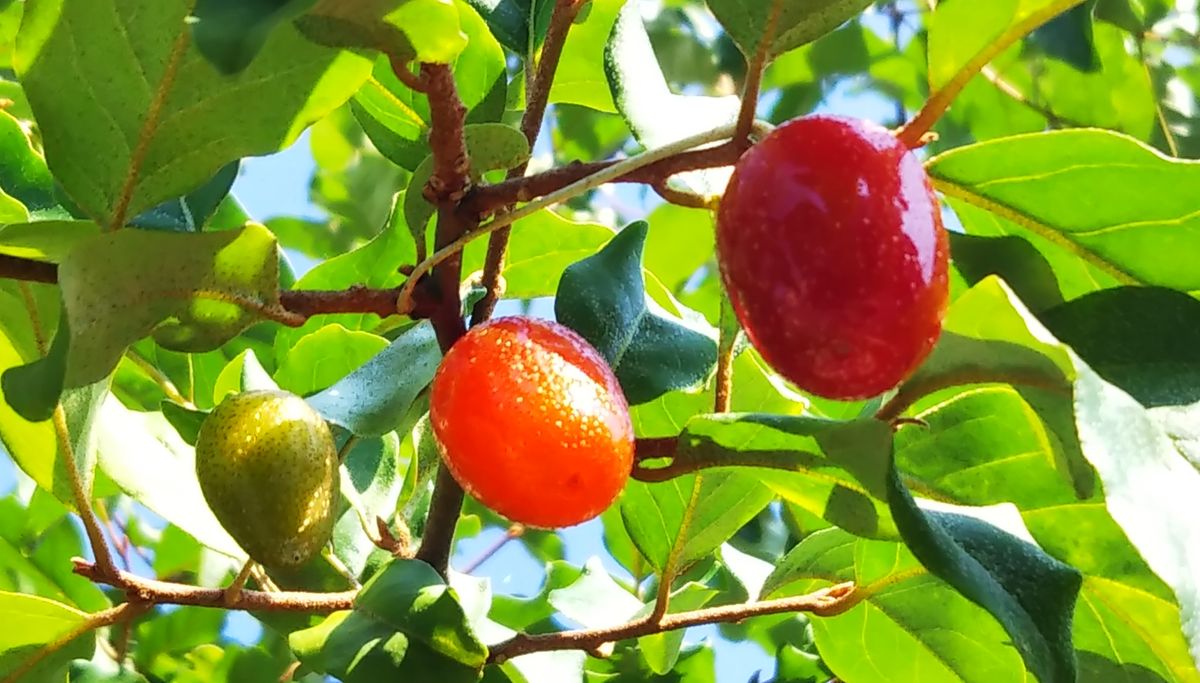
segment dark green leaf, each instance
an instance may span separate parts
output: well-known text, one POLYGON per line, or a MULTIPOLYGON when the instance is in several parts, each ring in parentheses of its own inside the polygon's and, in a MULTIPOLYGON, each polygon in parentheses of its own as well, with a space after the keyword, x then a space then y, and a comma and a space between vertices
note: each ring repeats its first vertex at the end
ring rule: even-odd
POLYGON ((15 117, 6 112, 0 114, 0 190, 19 202, 27 213, 26 219, 44 220, 70 218, 70 214, 60 205, 55 193, 54 180, 43 158, 32 149, 30 140, 15 117))
POLYGON ((1030 34, 1029 41, 1053 57, 1059 59, 1082 71, 1089 72, 1098 70, 1102 66, 1093 41, 1092 16, 1095 2, 1086 2, 1059 15, 1030 34))
POLYGON ((553 0, 467 0, 485 19, 492 32, 503 45, 519 55, 525 56, 540 47, 546 31, 554 5, 553 0))
POLYGON ((239 172, 240 162, 234 161, 224 167, 210 180, 194 191, 182 197, 165 202, 129 220, 132 227, 187 232, 196 232, 202 229, 228 194, 239 172))
POLYGON ((708 378, 716 362, 716 345, 712 338, 673 319, 647 298, 641 267, 641 256, 648 229, 646 223, 638 222, 626 227, 598 253, 567 268, 560 282, 554 308, 558 321, 576 330, 595 346, 612 366, 630 403, 635 404, 650 401, 671 390, 696 387, 708 378))
POLYGON ((276 25, 304 12, 316 0, 198 0, 193 11, 194 22, 192 29, 197 48, 214 65, 226 74, 235 74, 248 66, 265 43, 270 33, 276 25))

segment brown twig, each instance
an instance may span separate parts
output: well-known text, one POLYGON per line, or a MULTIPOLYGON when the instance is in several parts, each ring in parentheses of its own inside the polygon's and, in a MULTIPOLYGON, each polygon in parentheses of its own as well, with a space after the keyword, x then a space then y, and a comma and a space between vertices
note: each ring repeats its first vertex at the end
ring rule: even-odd
POLYGON ((665 179, 659 182, 652 183, 651 188, 663 199, 669 203, 689 208, 704 209, 712 208, 713 202, 708 198, 695 193, 670 187, 665 179))
POLYGON ((536 635, 520 634, 491 648, 488 662, 501 663, 514 657, 535 652, 561 650, 593 650, 607 643, 706 624, 742 621, 753 617, 792 612, 804 612, 827 617, 844 613, 858 604, 860 599, 853 583, 843 583, 822 589, 808 595, 741 604, 722 606, 664 615, 656 620, 652 615, 619 626, 536 635))
POLYGON ((242 590, 230 601, 224 588, 204 588, 143 578, 127 572, 106 573, 95 564, 79 558, 73 558, 74 572, 97 583, 109 585, 124 591, 130 603, 147 604, 173 604, 239 610, 328 613, 352 608, 356 592, 320 593, 283 591, 271 592, 242 590))
MULTIPOLYGON (((527 89, 527 101, 520 128, 531 149, 535 144, 544 119, 551 87, 569 30, 584 0, 556 0, 542 49, 542 53, 527 89)), ((482 283, 485 293, 472 309, 471 321, 474 326, 490 318, 501 295, 498 285, 506 255, 511 232, 511 226, 490 234, 483 272, 482 283)), ((507 178, 512 179, 523 177, 529 165, 527 161, 509 171, 507 178)), ((533 65, 527 64, 526 69, 530 69, 533 65)))
MULTIPOLYGON (((537 174, 474 188, 464 199, 461 207, 472 215, 487 215, 502 207, 518 202, 526 202, 552 193, 615 165, 619 160, 582 163, 576 162, 537 174)), ((732 140, 715 146, 686 151, 648 165, 614 179, 612 182, 657 185, 673 175, 684 172, 733 165, 750 144, 749 140, 732 140)))

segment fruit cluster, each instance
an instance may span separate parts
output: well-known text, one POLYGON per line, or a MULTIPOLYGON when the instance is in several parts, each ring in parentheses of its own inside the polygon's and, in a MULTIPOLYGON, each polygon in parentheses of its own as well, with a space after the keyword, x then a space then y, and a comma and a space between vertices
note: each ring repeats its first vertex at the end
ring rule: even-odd
MULTIPOLYGON (((814 115, 782 125, 750 149, 738 162, 717 215, 718 258, 722 279, 742 328, 769 365, 806 392, 844 401, 872 397, 897 386, 927 357, 937 339, 948 298, 947 243, 936 198, 919 160, 886 129, 852 119, 814 115)), ((553 322, 514 317, 494 320, 473 328, 447 352, 432 383, 430 412, 433 429, 447 467, 463 488, 489 507, 519 523, 549 528, 573 525, 597 516, 617 498, 632 469, 635 439, 627 405, 616 377, 599 353, 574 331, 553 322)), ((298 397, 281 392, 249 392, 225 400, 206 421, 197 442, 197 470, 203 491, 218 518, 252 557, 267 566, 294 566, 307 560, 329 540, 339 465, 327 425, 298 397)))

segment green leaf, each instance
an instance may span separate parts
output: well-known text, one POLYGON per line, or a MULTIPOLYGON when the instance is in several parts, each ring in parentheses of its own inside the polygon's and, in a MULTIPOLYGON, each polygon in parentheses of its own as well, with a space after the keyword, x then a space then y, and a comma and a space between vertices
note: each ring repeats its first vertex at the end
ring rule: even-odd
POLYGON ((233 358, 219 373, 214 384, 213 395, 213 405, 218 405, 229 395, 247 391, 262 390, 276 390, 280 387, 262 365, 253 349, 246 349, 233 358))
MULTIPOLYGON (((529 143, 520 131, 508 125, 496 123, 468 124, 463 131, 471 167, 471 175, 477 182, 486 171, 511 169, 527 161, 530 155, 529 143)), ((433 156, 428 156, 413 172, 404 199, 404 211, 405 219, 415 239, 420 243, 424 241, 427 225, 437 209, 424 196, 424 190, 433 172, 433 156)))
POLYGON ((944 322, 941 336, 929 358, 900 388, 895 400, 906 404, 941 387, 978 382, 1010 380, 1067 394, 1074 377, 1074 362, 1069 353, 1024 307, 1003 282, 990 276, 960 297, 951 307, 944 322))
POLYGON ((204 227, 227 196, 239 172, 240 162, 234 161, 222 168, 207 182, 185 196, 167 201, 132 218, 129 222, 130 226, 139 228, 169 230, 184 232, 198 232, 204 227))
POLYGON ((1187 405, 1200 400, 1200 301, 1181 293, 1162 288, 1120 287, 1090 294, 1045 312, 1042 319, 1058 339, 1067 344, 1107 381, 1120 387, 1146 406, 1187 405))
POLYGON ((388 346, 387 340, 377 335, 360 331, 348 330, 337 324, 330 324, 299 339, 288 351, 281 361, 274 378, 281 388, 303 396, 318 392, 330 387, 369 360, 388 346))
POLYGON ((371 0, 348 3, 337 0, 316 0, 315 6, 296 22, 301 31, 313 41, 330 47, 378 50, 401 61, 413 60, 434 63, 452 63, 468 43, 468 38, 459 28, 459 16, 456 4, 445 0, 371 0))
MULTIPOLYGON (((353 112, 366 134, 384 156, 401 167, 412 171, 429 153, 426 140, 430 123, 429 105, 426 95, 417 93, 396 78, 390 59, 381 56, 376 62, 372 75, 351 101, 353 112)), ((468 41, 465 48, 453 61, 452 68, 460 97, 469 111, 467 123, 479 123, 488 120, 498 120, 501 112, 489 111, 495 108, 491 100, 499 96, 503 108, 503 94, 507 86, 504 50, 489 31, 484 19, 463 0, 456 0, 460 25, 468 41)))
POLYGON ((712 212, 665 203, 645 217, 650 227, 645 247, 644 263, 646 270, 653 274, 671 291, 678 294, 697 270, 711 260, 715 249, 715 226, 712 212))
POLYGON ((1059 15, 1031 33, 1029 37, 1030 43, 1037 46, 1049 55, 1066 63, 1081 71, 1094 72, 1101 68, 1100 58, 1096 50, 1093 35, 1093 8, 1096 2, 1085 2, 1059 15))
POLYGON ((100 233, 100 228, 94 222, 85 220, 47 220, 28 223, 16 222, 0 226, 0 253, 23 258, 59 263, 80 243, 100 233))
POLYGON ((930 89, 935 91, 941 90, 954 80, 969 78, 1005 47, 1062 12, 1083 2, 1083 0, 999 0, 985 4, 947 2, 940 4, 929 20, 928 72, 930 89))
POLYGON ((868 0, 706 0, 708 5, 747 59, 754 57, 762 43, 774 2, 783 2, 767 56, 768 60, 821 37, 860 13, 872 3, 868 0))
POLYGON ((366 78, 371 64, 360 56, 312 45, 288 25, 274 31, 252 65, 233 78, 220 75, 189 42, 188 4, 182 0, 164 0, 131 12, 127 0, 38 0, 26 3, 15 64, 42 133, 49 167, 72 200, 89 217, 109 228, 121 227, 129 218, 166 200, 186 194, 208 180, 223 166, 241 157, 271 152, 289 145, 304 128, 344 102, 366 78), (247 102, 270 102, 270 106, 247 106, 247 102))
POLYGON ((205 546, 234 558, 244 558, 245 554, 213 515, 204 498, 195 474, 194 451, 162 414, 131 411, 110 395, 101 405, 97 419, 97 448, 100 469, 128 495, 190 535, 205 546))
MULTIPOLYGON (((0 638, 0 675, 9 676, 25 666, 47 646, 71 634, 83 626, 89 615, 65 605, 39 597, 5 592, 0 594, 0 617, 8 624, 20 625, 20 628, 6 628, 0 638)), ((64 647, 48 654, 24 673, 20 679, 42 681, 63 680, 71 660, 79 658, 86 659, 91 657, 95 647, 95 634, 86 631, 74 638, 64 647)))
POLYGON ((1185 254, 1200 246, 1191 227, 1200 222, 1200 204, 1190 193, 1178 193, 1172 189, 1200 180, 1200 162, 1169 159, 1131 138, 1107 131, 1077 130, 1017 136, 959 148, 935 157, 927 165, 935 187, 949 196, 987 210, 1059 243, 1123 283, 1153 284, 1188 291, 1200 289, 1200 281, 1185 254), (1059 201, 1063 197, 1073 197, 1071 202, 1059 201))
POLYGON ((206 351, 217 347, 260 318, 261 312, 279 307, 277 253, 273 236, 261 226, 251 224, 241 230, 190 234, 129 230, 103 234, 82 243, 65 258, 58 271, 72 336, 66 371, 66 386, 80 386, 108 375, 128 345, 152 332, 160 344, 177 350, 206 351))
POLYGON ((620 500, 622 519, 637 549, 653 568, 660 573, 670 570, 677 574, 712 553, 755 516, 774 498, 774 494, 754 476, 736 471, 721 471, 680 476, 661 483, 649 484, 638 481, 629 481, 620 500))
MULTIPOLYGON (((659 675, 668 675, 680 660, 685 630, 675 630, 642 637, 637 640, 637 648, 652 671, 659 675)), ((697 582, 690 582, 671 593, 668 609, 668 613, 688 611, 702 608, 718 595, 719 591, 697 582)), ((653 605, 647 605, 641 611, 648 615, 653 605)))
POLYGON ((310 405, 327 420, 345 428, 359 436, 378 436, 396 429, 418 396, 432 380, 441 358, 441 352, 431 324, 422 322, 405 332, 372 358, 325 390, 308 398, 310 405))
POLYGON ((612 627, 627 623, 645 607, 644 603, 614 580, 596 556, 586 562, 580 575, 575 581, 566 586, 552 590, 548 594, 546 599, 549 604, 567 618, 581 627, 590 629, 612 627))
POLYGON ((576 330, 597 348, 613 368, 630 404, 644 403, 675 389, 694 388, 706 380, 716 363, 716 344, 712 338, 673 319, 647 298, 641 268, 641 256, 648 229, 645 222, 637 222, 623 229, 598 253, 567 268, 561 279, 555 301, 555 310, 558 321, 576 330))
POLYGON ((1200 492, 1200 473, 1186 456, 1187 442, 1176 442, 1169 426, 1160 425, 1142 405, 1120 389, 1105 382, 1085 365, 1080 370, 1075 389, 1075 413, 1081 447, 1103 482, 1108 509, 1147 563, 1174 591, 1180 607, 1183 632, 1189 643, 1193 661, 1200 665, 1200 598, 1194 572, 1200 530, 1189 511, 1200 492))
POLYGON ((889 482, 889 504, 896 524, 908 548, 926 569, 951 585, 961 594, 987 610, 1006 630, 1030 671, 1045 683, 1070 683, 1076 680, 1076 665, 1071 636, 1071 620, 1082 579, 1078 571, 1048 555, 1037 546, 972 516, 945 512, 921 511, 895 471, 889 482))
MULTIPOLYGON (((552 211, 540 211, 513 224, 508 254, 501 273, 505 284, 504 297, 508 299, 529 299, 554 295, 563 271, 573 263, 592 255, 612 239, 613 229, 598 223, 572 221, 552 211)), ((486 256, 486 240, 475 240, 463 251, 463 273, 466 275, 483 269, 486 256)))
POLYGON ((587 14, 583 21, 574 25, 568 34, 550 92, 549 102, 575 104, 606 112, 616 112, 608 86, 605 63, 606 47, 618 15, 627 0, 590 0, 587 14))
POLYGON ((160 406, 163 417, 176 431, 181 439, 187 444, 194 447, 198 437, 199 430, 210 411, 206 411, 189 408, 169 401, 163 401, 160 406))
POLYGON ((192 16, 194 20, 192 29, 197 48, 212 64, 226 74, 233 75, 247 67, 266 42, 268 36, 277 25, 301 13, 312 4, 314 0, 197 0, 192 16))
POLYGON ((60 204, 55 194, 54 179, 41 155, 32 148, 30 140, 18 120, 6 111, 0 114, 0 189, 21 204, 21 208, 26 212, 25 217, 17 221, 30 220, 68 219, 70 215, 60 204))
MULTIPOLYGON (((655 148, 735 121, 741 105, 737 96, 713 97, 678 95, 671 92, 658 64, 649 36, 642 21, 638 1, 626 3, 618 14, 604 52, 605 73, 618 111, 629 125, 638 141, 646 148, 655 148)), ((722 193, 731 171, 727 170, 696 172, 683 176, 680 181, 694 191, 712 195, 722 193)))
POLYGON ((504 46, 523 57, 539 47, 544 39, 554 5, 553 0, 468 0, 466 1, 484 17, 491 31, 504 46))
MULTIPOLYGON (((890 430, 880 421, 837 422, 809 417, 731 413, 693 417, 684 427, 669 466, 684 471, 713 468, 757 468, 738 472, 740 476, 751 477, 782 498, 856 534, 876 538, 895 538, 896 532, 885 504, 888 463, 886 446, 891 440, 890 430)), ((649 466, 642 466, 643 473, 654 472, 649 466)))
POLYGON ((9 406, 20 416, 32 422, 39 422, 49 420, 57 407, 64 388, 64 379, 68 360, 70 331, 67 316, 59 314, 59 327, 45 356, 29 363, 5 370, 0 378, 0 383, 9 406))
POLYGON ((455 595, 428 565, 416 560, 394 560, 366 584, 356 599, 354 610, 336 613, 317 626, 291 635, 288 641, 299 658, 311 668, 336 675, 348 683, 400 676, 426 677, 436 670, 439 679, 449 681, 477 681, 488 651, 469 630, 464 612, 455 595))
POLYGON ((840 616, 812 619, 815 642, 824 662, 839 679, 861 683, 893 683, 897 681, 920 681, 924 683, 1018 683, 1031 680, 1007 633, 984 610, 929 573, 901 543, 856 538, 841 529, 825 529, 810 535, 784 557, 764 587, 764 598, 806 594, 828 584, 854 580, 865 596, 863 602, 840 616))
MULTIPOLYGON (((341 467, 341 492, 351 506, 335 523, 333 546, 336 555, 355 576, 361 576, 371 563, 371 554, 379 550, 363 528, 374 529, 377 519, 390 520, 394 515, 407 471, 411 464, 411 451, 402 450, 400 439, 394 431, 375 438, 356 439, 345 455, 341 467)), ((404 432, 410 431, 420 414, 408 416, 408 420, 399 427, 404 432)), ((343 435, 338 433, 338 440, 344 443, 343 435)))

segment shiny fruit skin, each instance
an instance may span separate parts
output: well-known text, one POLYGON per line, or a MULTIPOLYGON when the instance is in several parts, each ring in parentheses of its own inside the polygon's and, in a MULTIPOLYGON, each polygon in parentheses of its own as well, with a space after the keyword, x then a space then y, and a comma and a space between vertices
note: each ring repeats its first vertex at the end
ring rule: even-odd
POLYGON ((203 494, 218 520, 252 558, 269 569, 297 567, 318 553, 331 537, 338 486, 338 458, 332 435, 326 422, 300 397, 284 391, 251 391, 227 397, 203 422, 196 443, 196 470, 203 494))
POLYGON ((599 515, 618 496, 632 470, 634 438, 628 407, 615 376, 601 355, 577 333, 557 323, 520 317, 495 319, 470 330, 446 354, 431 384, 431 423, 446 465, 463 488, 485 505, 513 521, 536 527, 555 528, 577 524, 599 515))
POLYGON ((717 248, 722 279, 736 313, 752 344, 775 370, 802 389, 825 398, 848 400, 870 398, 894 387, 911 374, 929 354, 939 334, 948 299, 948 245, 937 200, 920 161, 886 129, 856 119, 812 115, 780 126, 748 151, 738 162, 717 214, 717 248))

